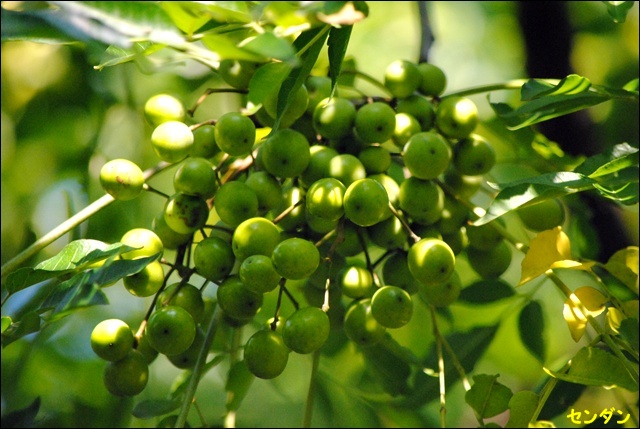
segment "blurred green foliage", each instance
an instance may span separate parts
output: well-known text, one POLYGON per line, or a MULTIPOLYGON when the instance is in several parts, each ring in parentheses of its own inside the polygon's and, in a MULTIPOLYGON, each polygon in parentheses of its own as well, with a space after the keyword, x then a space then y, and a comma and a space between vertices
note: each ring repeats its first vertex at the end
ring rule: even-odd
MULTIPOLYGON (((110 158, 129 158, 146 170, 158 162, 148 142, 152 130, 141 113, 147 98, 159 92, 175 94, 190 108, 207 88, 221 87, 221 80, 207 68, 190 60, 168 65, 157 59, 94 70, 104 53, 92 45, 73 43, 62 45, 9 41, 2 43, 1 240, 3 265, 33 241, 103 194, 98 181, 99 168, 110 158)), ((130 416, 135 401, 162 398, 180 372, 163 358, 152 365, 149 387, 135 400, 110 397, 102 383, 102 362, 91 352, 88 339, 93 326, 106 317, 119 317, 135 326, 148 305, 123 293, 121 283, 103 290, 113 305, 82 310, 2 349, 2 415, 24 408, 41 397, 38 427, 153 427, 157 422, 130 416)), ((428 2, 434 40, 428 60, 445 70, 448 80, 447 92, 525 77, 525 54, 514 2, 428 2)), ((407 414, 402 406, 376 405, 376 391, 365 399, 348 390, 347 380, 366 387, 376 375, 363 370, 362 357, 348 348, 321 361, 314 427, 374 427, 397 426, 433 427, 438 424, 438 401, 407 414)), ((638 74, 638 6, 632 8, 623 26, 612 22, 601 2, 567 2, 576 38, 570 60, 576 72, 600 84, 620 87, 638 74)), ((445 318, 445 333, 501 324, 476 370, 500 375, 500 381, 514 390, 535 389, 546 378, 543 369, 518 338, 517 303, 507 300, 480 307, 459 302, 445 318)), ((370 16, 354 27, 347 53, 364 72, 381 79, 385 66, 397 58, 418 60, 421 34, 417 2, 369 2, 370 16)), ((291 355, 287 375, 272 381, 256 380, 237 415, 238 427, 295 427, 301 423, 307 393, 309 356, 291 355)), ((146 192, 141 198, 108 206, 73 233, 68 233, 28 262, 29 266, 54 255, 73 238, 88 237, 107 242, 117 242, 125 231, 135 227, 147 227, 164 202, 159 196, 146 192)), ((607 103, 588 109, 604 145, 626 141, 638 147, 638 111, 623 104, 607 103)), ((561 327, 547 331, 547 366, 556 368, 581 347, 568 342, 560 301, 555 293, 540 294, 547 326, 561 327)), ((222 365, 202 381, 197 405, 205 420, 217 426, 225 412, 224 375, 227 368, 222 365)), ((410 324, 421 328, 394 331, 394 339, 424 357, 432 346, 431 321, 425 308, 419 306, 410 324)), ((464 401, 461 383, 450 385, 447 404, 449 425, 463 427, 478 424, 464 401)), ((193 121, 207 120, 241 107, 238 94, 215 94, 200 106, 193 121)), ((617 406, 626 400, 609 391, 586 389, 575 408, 590 409, 617 406)), ((2 312, 15 317, 28 311, 35 296, 48 292, 39 286, 14 295, 2 312)), ((595 246, 587 220, 571 232, 577 251, 589 255, 589 246, 595 246)), ((508 163, 512 153, 503 146, 495 179, 518 178, 521 173, 508 163)), ((638 205, 621 212, 631 241, 638 245, 638 205)), ((485 97, 474 97, 484 120, 494 115, 485 97)), ((159 189, 170 188, 170 174, 155 177, 152 184, 159 189)), ((504 277, 517 284, 519 262, 516 258, 504 277)), ((519 94, 512 92, 491 95, 491 101, 515 101, 519 94)), ((557 426, 566 426, 566 418, 561 415, 554 420, 557 426)), ((523 293, 545 286, 534 282, 523 293)), ((376 92, 364 82, 363 91, 376 92)))

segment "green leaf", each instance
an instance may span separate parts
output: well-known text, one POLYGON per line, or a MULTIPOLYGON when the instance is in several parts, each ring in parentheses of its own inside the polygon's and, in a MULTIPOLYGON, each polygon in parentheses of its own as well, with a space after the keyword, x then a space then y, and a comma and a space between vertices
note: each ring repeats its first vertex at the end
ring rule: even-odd
POLYGON ((209 14, 205 5, 199 2, 171 1, 165 1, 160 3, 160 5, 178 28, 185 33, 189 35, 192 35, 212 18, 209 14))
POLYGON ((36 417, 39 411, 41 403, 41 399, 39 395, 33 402, 26 407, 12 412, 2 416, 1 425, 4 428, 23 428, 34 427, 36 417))
POLYGON ((2 316, 1 319, 1 333, 3 333, 11 326, 12 322, 12 321, 11 317, 7 316, 2 316))
POLYGON ((521 101, 528 101, 547 96, 566 94, 576 94, 588 91, 591 86, 591 82, 586 78, 575 74, 571 74, 564 78, 556 85, 548 84, 550 83, 537 79, 530 80, 523 85, 521 89, 521 101))
MULTIPOLYGON (((477 327, 465 332, 456 332, 446 336, 448 342, 465 372, 470 373, 492 342, 498 329, 499 324, 485 327, 477 327)), ((440 388, 438 376, 426 375, 423 371, 418 371, 412 379, 413 390, 407 396, 397 399, 397 403, 405 407, 418 407, 439 398, 440 388)), ((445 385, 448 389, 460 380, 460 374, 445 353, 444 359, 445 369, 445 385)), ((434 343, 423 362, 422 367, 438 371, 438 356, 436 347, 434 343)))
POLYGON ((638 392, 638 384, 633 379, 626 369, 620 358, 604 350, 594 347, 582 347, 577 353, 571 361, 571 366, 567 374, 557 373, 547 369, 546 371, 556 378, 569 382, 590 386, 617 387, 621 387, 633 392, 638 392))
POLYGON ((544 317, 542 307, 538 301, 532 300, 522 309, 519 316, 518 325, 520 337, 523 343, 527 349, 539 362, 543 363, 545 359, 544 324, 544 317))
POLYGON ((640 174, 640 169, 636 166, 632 166, 608 175, 600 177, 593 187, 604 197, 610 199, 625 205, 634 205, 638 203, 639 199, 639 191, 638 182, 640 174))
POLYGON ((508 105, 504 103, 489 103, 498 117, 504 122, 508 129, 512 130, 516 130, 585 109, 610 100, 611 96, 604 94, 589 91, 575 94, 550 95, 541 97, 525 103, 514 110, 508 105))
POLYGON ((268 97, 275 88, 279 88, 291 70, 291 68, 288 64, 280 62, 275 62, 266 64, 258 68, 253 75, 249 84, 248 99, 255 106, 262 104, 264 100, 268 97))
POLYGON ((636 246, 630 246, 619 250, 612 255, 604 266, 607 270, 610 273, 620 280, 628 287, 633 290, 638 291, 639 257, 639 248, 636 246))
POLYGON ((640 83, 640 78, 635 78, 623 86, 623 90, 635 93, 637 96, 640 83))
POLYGON ((238 409, 249 390, 253 382, 257 378, 254 374, 250 372, 244 360, 242 360, 234 363, 230 369, 225 387, 227 394, 226 409, 229 411, 233 411, 238 409))
POLYGON ((284 80, 278 93, 277 114, 273 127, 274 131, 278 129, 282 116, 286 109, 292 101, 296 93, 309 75, 315 64, 329 34, 329 26, 324 26, 305 31, 300 34, 294 42, 293 47, 300 53, 301 66, 292 69, 288 76, 284 80))
POLYGON ((242 43, 242 48, 245 50, 265 58, 273 58, 287 62, 293 67, 297 66, 299 61, 293 48, 286 40, 278 37, 271 32, 265 32, 254 37, 242 43))
POLYGON ((2 346, 5 347, 11 343, 25 336, 40 330, 41 322, 40 316, 36 311, 31 311, 24 314, 20 320, 12 323, 2 334, 2 346))
POLYGON ((513 395, 509 402, 510 417, 504 428, 524 428, 528 426, 537 408, 539 400, 539 396, 535 392, 526 390, 517 392, 513 395))
POLYGON ((70 37, 64 32, 51 25, 46 21, 37 15, 24 12, 16 12, 2 8, 0 32, 2 42, 23 40, 36 43, 55 44, 64 44, 76 42, 75 38, 70 37))
POLYGON ((466 403, 472 407, 479 419, 483 419, 493 417, 507 410, 509 405, 509 401, 513 395, 512 391, 507 387, 497 381, 499 375, 494 375, 480 374, 473 376, 474 382, 470 390, 466 391, 465 398, 466 403))
POLYGON ((625 318, 621 323, 619 328, 620 335, 634 350, 638 351, 639 347, 639 337, 638 322, 638 318, 625 318))
POLYGON ((157 43, 174 46, 183 44, 185 40, 167 14, 157 2, 120 2, 98 1, 87 2, 67 1, 57 1, 49 3, 56 5, 58 9, 39 15, 44 19, 70 36, 82 41, 97 41, 107 45, 113 44, 128 49, 134 41, 148 40, 157 43))
POLYGON ((500 279, 488 279, 477 281, 462 290, 458 301, 479 304, 484 304, 497 301, 503 299, 513 296, 515 292, 509 284, 500 279))
POLYGON ((607 8, 608 13, 615 23, 624 23, 626 19, 628 13, 636 2, 632 1, 603 1, 603 2, 607 8))
POLYGON ((105 294, 101 290, 98 284, 90 283, 91 273, 85 272, 76 275, 70 279, 59 284, 54 291, 41 305, 41 310, 54 309, 49 320, 56 320, 68 314, 78 308, 82 308, 97 305, 104 305, 108 304, 108 300, 105 294))
POLYGON ((175 400, 144 400, 139 402, 138 402, 132 411, 133 416, 140 419, 149 419, 167 414, 179 408, 182 402, 175 400))
POLYGON ((399 355, 401 346, 395 342, 396 341, 387 335, 384 341, 370 347, 363 348, 362 351, 367 361, 367 370, 379 381, 386 392, 394 396, 399 395, 406 395, 410 393, 408 382, 409 377, 411 374, 411 369, 406 359, 399 355))
POLYGON ((352 25, 336 27, 331 28, 328 41, 329 74, 331 78, 332 86, 331 95, 335 94, 335 89, 338 83, 338 79, 340 75, 344 59, 352 30, 352 25))
POLYGON ((582 174, 591 178, 595 178, 616 172, 631 166, 637 166, 639 163, 639 150, 625 142, 614 146, 601 153, 588 158, 573 170, 576 173, 582 174))
POLYGON ((573 172, 554 172, 499 185, 501 190, 490 204, 485 214, 472 223, 479 226, 487 223, 519 207, 533 204, 548 199, 556 198, 594 188, 595 180, 581 174, 573 172))

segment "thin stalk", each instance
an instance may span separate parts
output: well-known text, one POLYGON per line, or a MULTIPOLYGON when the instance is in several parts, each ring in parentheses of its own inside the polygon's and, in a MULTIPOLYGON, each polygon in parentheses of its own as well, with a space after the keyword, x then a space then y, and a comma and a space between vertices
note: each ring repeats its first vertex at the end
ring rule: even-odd
POLYGON ((435 307, 433 305, 429 305, 433 328, 433 332, 436 340, 436 347, 438 359, 438 371, 440 395, 440 413, 441 427, 446 428, 446 392, 445 375, 443 351, 442 346, 443 338, 438 329, 435 307))
POLYGON ((189 383, 185 392, 185 394, 175 426, 177 428, 181 428, 185 427, 186 420, 198 386, 199 382, 204 370, 207 357, 217 330, 218 325, 222 314, 218 309, 218 306, 216 305, 211 321, 208 327, 205 339, 193 369, 189 383))
POLYGON ((311 422, 313 409, 313 405, 315 389, 315 385, 316 377, 318 371, 320 356, 320 350, 313 351, 312 369, 307 397, 303 422, 303 427, 307 428, 311 427, 311 422))

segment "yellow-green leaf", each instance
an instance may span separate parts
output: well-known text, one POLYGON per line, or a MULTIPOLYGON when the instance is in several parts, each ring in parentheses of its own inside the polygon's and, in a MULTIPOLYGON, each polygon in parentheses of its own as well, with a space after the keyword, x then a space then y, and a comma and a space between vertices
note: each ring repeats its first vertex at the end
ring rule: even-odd
POLYGON ((519 286, 543 274, 549 269, 554 268, 554 264, 558 267, 566 267, 580 265, 580 263, 572 260, 571 250, 569 237, 562 230, 560 226, 552 229, 540 232, 530 242, 529 249, 524 258, 521 264, 522 270, 519 286))
POLYGON ((604 294, 592 287, 586 286, 576 289, 564 303, 563 316, 569 328, 572 337, 575 342, 579 341, 585 332, 587 324, 587 316, 591 316, 595 317, 603 312, 605 308, 604 306, 608 299, 604 294))

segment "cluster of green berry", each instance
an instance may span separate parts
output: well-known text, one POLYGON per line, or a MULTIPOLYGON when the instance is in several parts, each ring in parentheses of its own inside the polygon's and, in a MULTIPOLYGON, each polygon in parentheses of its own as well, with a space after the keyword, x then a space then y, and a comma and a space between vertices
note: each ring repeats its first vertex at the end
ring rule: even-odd
MULTIPOLYGON (((389 329, 401 328, 411 321, 415 296, 428 305, 444 308, 457 300, 462 286, 456 267, 457 255, 464 254, 479 277, 490 278, 501 276, 511 264, 511 249, 500 231, 500 219, 482 226, 471 226, 471 209, 465 202, 479 190, 485 176, 496 164, 496 153, 490 142, 475 132, 480 119, 474 101, 460 96, 441 97, 447 85, 444 71, 431 64, 397 60, 388 65, 381 83, 390 97, 353 97, 339 87, 334 95, 330 77, 310 75, 293 95, 279 119, 277 113, 279 87, 274 87, 256 112, 227 112, 215 120, 189 125, 182 102, 164 93, 153 97, 145 105, 145 115, 154 128, 150 142, 159 159, 175 166, 174 189, 149 229, 132 229, 121 242, 137 249, 121 256, 131 258, 161 254, 166 249, 179 249, 182 259, 175 262, 182 280, 169 286, 160 259, 151 263, 141 272, 123 279, 128 291, 138 297, 155 297, 155 306, 138 337, 123 322, 108 320, 97 326, 91 341, 97 354, 110 362, 104 382, 113 394, 135 395, 145 387, 149 362, 160 352, 179 368, 192 368, 203 345, 206 302, 201 293, 208 284, 216 285, 216 302, 226 322, 236 327, 251 323, 262 308, 265 295, 274 292, 291 296, 296 311, 284 316, 278 307, 268 325, 255 330, 244 345, 244 362, 255 376, 270 380, 285 371, 290 351, 306 355, 322 348, 334 327, 342 328, 349 339, 362 347, 379 343, 389 329), (302 283, 307 302, 301 306, 287 291, 289 281, 302 283), (195 274, 207 280, 201 289, 189 283, 195 274), (136 382, 125 386, 121 380, 134 372, 136 382), (373 248, 383 255, 374 263, 369 258, 373 248), (142 346, 155 353, 141 353, 142 346)), ((136 198, 147 186, 142 170, 129 160, 119 159, 106 163, 99 176, 104 190, 117 200, 136 198)), ((217 70, 227 85, 245 93, 254 75, 264 64, 224 59, 217 70)), ((563 223, 564 207, 552 200, 553 207, 536 207, 521 212, 522 224, 537 232, 563 223)))

